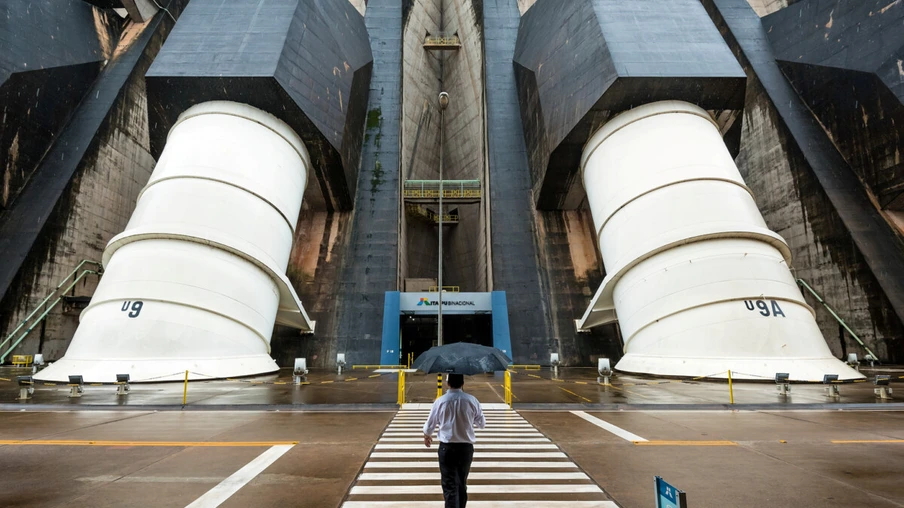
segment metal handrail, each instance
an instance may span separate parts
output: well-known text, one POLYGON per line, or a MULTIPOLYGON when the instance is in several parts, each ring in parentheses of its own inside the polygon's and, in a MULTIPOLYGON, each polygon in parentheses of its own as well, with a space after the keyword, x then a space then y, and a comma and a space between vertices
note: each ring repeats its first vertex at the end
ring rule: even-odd
POLYGON ((436 46, 461 46, 459 35, 451 35, 439 34, 437 35, 429 35, 425 37, 424 42, 425 45, 436 46))
MULTIPOLYGON (((32 313, 10 334, 0 344, 0 349, 3 349, 21 329, 34 315, 43 306, 56 294, 57 298, 45 309, 43 313, 28 326, 25 330, 0 357, 0 364, 4 363, 7 357, 30 333, 35 327, 45 319, 52 309, 62 301, 64 295, 78 283, 84 277, 91 274, 102 275, 102 270, 84 270, 62 292, 58 292, 61 287, 73 274, 70 274, 60 283, 48 297, 44 299, 32 313)), ((87 264, 92 264, 100 266, 100 263, 85 260, 77 266, 81 267, 87 264)))
POLYGON ((796 282, 808 290, 844 328, 855 340, 858 343, 878 362, 878 356, 871 350, 864 343, 845 322, 819 295, 817 292, 802 279, 798 278, 796 282))
MULTIPOLYGON (((433 221, 435 223, 440 223, 439 215, 433 211, 416 204, 410 204, 406 203, 406 211, 409 213, 425 219, 433 221)), ((460 223, 460 216, 457 214, 443 214, 442 221, 450 223, 460 223)))
POLYGON ((40 311, 42 306, 48 302, 70 278, 76 274, 86 264, 90 264, 101 267, 101 263, 85 259, 81 261, 74 270, 67 275, 48 295, 35 308, 7 337, 0 345, 0 349, 7 342, 23 327, 27 324, 30 319, 40 311))
MULTIPOLYGON (((442 198, 481 198, 482 191, 480 180, 442 180, 442 198)), ((410 198, 438 198, 440 193, 440 180, 405 180, 403 188, 403 197, 410 198)))
MULTIPOLYGON (((481 189, 443 189, 443 198, 481 198, 481 189)), ((436 189, 412 189, 408 188, 403 190, 403 197, 410 198, 439 198, 439 191, 436 189)))

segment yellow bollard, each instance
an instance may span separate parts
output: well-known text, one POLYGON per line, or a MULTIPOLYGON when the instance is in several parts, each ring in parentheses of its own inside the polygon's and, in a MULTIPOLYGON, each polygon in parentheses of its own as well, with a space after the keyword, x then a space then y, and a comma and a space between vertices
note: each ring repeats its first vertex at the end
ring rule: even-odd
POLYGON ((437 399, 441 397, 443 393, 442 382, 442 374, 438 374, 437 381, 437 399))
POLYGON ((184 390, 183 395, 183 399, 182 406, 186 405, 187 399, 187 392, 188 382, 189 372, 187 369, 185 372, 184 390))
POLYGON ((512 406, 512 394, 511 371, 506 370, 504 376, 505 403, 511 408, 512 406))
POLYGON ((732 383, 731 370, 728 370, 728 383, 730 395, 730 404, 734 404, 733 391, 732 383))
POLYGON ((405 403, 405 370, 399 370, 398 393, 397 402, 400 407, 405 403))

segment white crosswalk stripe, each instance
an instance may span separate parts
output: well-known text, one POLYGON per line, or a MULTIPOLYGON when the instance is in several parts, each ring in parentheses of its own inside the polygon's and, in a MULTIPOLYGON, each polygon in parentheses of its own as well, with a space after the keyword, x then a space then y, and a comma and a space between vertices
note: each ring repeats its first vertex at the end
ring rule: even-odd
MULTIPOLYGON (((515 411, 496 405, 483 405, 487 420, 487 429, 477 429, 477 442, 468 482, 468 506, 478 508, 516 508, 532 506, 587 508, 617 508, 601 488, 544 435, 515 411)), ((390 508, 443 506, 436 442, 430 450, 424 447, 421 429, 429 413, 429 406, 404 407, 385 430, 350 490, 343 508, 377 507, 390 508)))

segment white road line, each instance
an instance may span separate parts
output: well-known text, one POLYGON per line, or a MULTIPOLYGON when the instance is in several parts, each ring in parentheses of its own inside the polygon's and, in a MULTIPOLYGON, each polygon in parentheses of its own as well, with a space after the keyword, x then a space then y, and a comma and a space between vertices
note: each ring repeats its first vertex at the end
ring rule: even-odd
MULTIPOLYGON (((486 461, 474 460, 471 467, 472 471, 476 469, 494 469, 498 468, 521 469, 577 469, 577 465, 570 461, 486 461)), ((364 469, 419 469, 426 468, 439 470, 438 461, 434 453, 432 461, 394 461, 390 462, 376 461, 365 462, 364 469)))
MULTIPOLYGON (((488 423, 486 428, 492 428, 496 429, 501 428, 534 428, 528 423, 488 423)), ((403 422, 399 423, 391 422, 387 428, 422 428, 425 422, 423 423, 411 423, 403 422)))
MULTIPOLYGON (((520 418, 524 418, 518 414, 500 414, 484 413, 484 417, 490 419, 501 419, 520 418)), ((413 415, 411 414, 398 414, 393 418, 411 418, 409 419, 420 418, 425 419, 429 416, 429 412, 424 414, 413 415)))
MULTIPOLYGON (((618 508, 617 504, 611 501, 493 501, 474 501, 468 500, 468 508, 535 508, 541 505, 545 508, 618 508)), ((341 508, 444 508, 444 501, 348 501, 343 504, 341 508)))
MULTIPOLYGON (((565 454, 561 452, 528 452, 524 453, 512 452, 481 452, 475 454, 475 458, 510 458, 514 459, 535 458, 566 458, 565 454)), ((412 459, 421 458, 437 458, 437 453, 434 451, 430 452, 373 452, 370 457, 376 459, 397 458, 408 458, 412 459)))
MULTIPOLYGON (((558 450, 557 445, 551 443, 547 444, 525 443, 521 444, 497 443, 487 443, 480 441, 474 445, 476 450, 487 449, 506 449, 529 450, 558 450)), ((383 450, 395 450, 418 449, 425 449, 424 443, 416 444, 403 444, 389 443, 387 444, 376 444, 374 449, 383 450)))
MULTIPOLYGON (((481 435, 481 439, 490 438, 500 438, 504 437, 519 438, 529 438, 544 437, 540 432, 535 430, 531 431, 522 431, 518 431, 485 433, 481 435)), ((397 431, 393 432, 386 432, 381 436, 387 438, 400 437, 423 436, 423 432, 401 431, 397 431)), ((434 436, 438 433, 434 432, 434 436)))
MULTIPOLYGON (((404 412, 413 411, 429 411, 432 407, 433 403, 407 403, 402 406, 401 410, 404 412)), ((481 407, 484 411, 515 412, 504 403, 481 403, 481 407)))
MULTIPOLYGON (((590 480, 584 472, 471 472, 468 477, 469 480, 590 480)), ((401 481, 424 480, 440 480, 441 476, 438 472, 363 473, 359 476, 358 480, 373 481, 401 481)))
POLYGON ((621 438, 631 442, 645 442, 649 440, 643 438, 605 421, 590 415, 583 411, 569 411, 573 414, 609 432, 621 438))
MULTIPOLYGON (((480 437, 480 443, 550 443, 549 439, 542 437, 524 437, 520 436, 514 437, 497 437, 480 437)), ((416 434, 415 437, 382 437, 376 442, 381 443, 418 443, 424 440, 423 434, 416 434)))
POLYGON ((186 508, 213 508, 217 507, 291 449, 295 445, 274 445, 260 455, 187 506, 186 508))
MULTIPOLYGON (((487 429, 475 429, 478 439, 471 469, 469 491, 479 498, 468 503, 470 508, 532 508, 539 506, 550 508, 617 508, 616 504, 606 500, 605 492, 549 439, 518 413, 501 406, 499 411, 491 412, 484 406, 487 423, 487 429), (569 500, 574 494, 584 495, 583 501, 569 500), (480 500, 481 495, 497 497, 499 500, 480 500), (521 498, 517 500, 507 500, 513 495, 521 498)), ((442 508, 439 466, 436 447, 424 448, 421 431, 431 405, 420 405, 424 409, 417 414, 404 410, 397 414, 380 437, 358 478, 348 492, 349 499, 342 508, 442 508), (425 494, 438 501, 422 501, 417 497, 425 494)))
MULTIPOLYGON (((530 425, 530 423, 525 420, 516 420, 495 420, 487 420, 487 424, 498 425, 530 425)), ((390 425, 422 425, 426 422, 426 418, 422 420, 394 420, 390 422, 390 425)))
MULTIPOLYGON (((562 485, 542 484, 496 484, 494 485, 468 485, 467 490, 469 495, 474 494, 485 494, 542 493, 602 493, 600 487, 594 484, 566 484, 562 485)), ((378 486, 353 486, 349 495, 378 495, 382 494, 405 495, 442 494, 442 487, 438 484, 430 485, 400 485, 378 486)))

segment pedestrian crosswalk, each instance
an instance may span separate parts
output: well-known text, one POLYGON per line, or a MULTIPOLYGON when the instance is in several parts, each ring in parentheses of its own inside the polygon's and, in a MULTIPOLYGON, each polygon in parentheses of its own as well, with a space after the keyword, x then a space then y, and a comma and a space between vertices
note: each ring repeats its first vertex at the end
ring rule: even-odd
MULTIPOLYGON (((610 500, 600 487, 573 462, 553 443, 516 412, 501 404, 481 404, 487 419, 487 428, 476 430, 477 442, 468 483, 468 508, 519 508, 523 507, 616 508, 617 504, 610 500)), ((437 442, 429 449, 424 446, 422 428, 430 409, 430 404, 406 404, 385 430, 350 490, 342 508, 437 508, 443 506, 443 501, 437 455, 437 442)))

